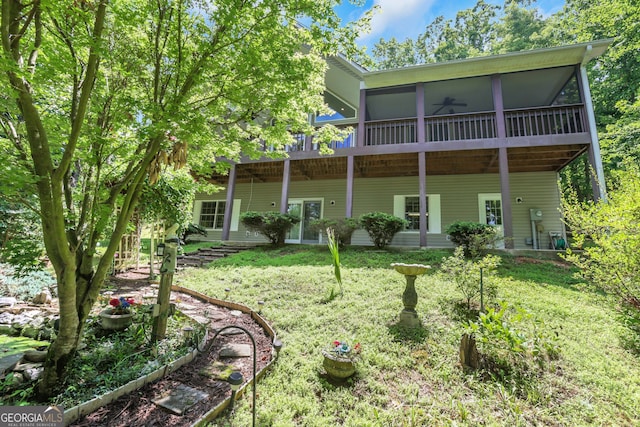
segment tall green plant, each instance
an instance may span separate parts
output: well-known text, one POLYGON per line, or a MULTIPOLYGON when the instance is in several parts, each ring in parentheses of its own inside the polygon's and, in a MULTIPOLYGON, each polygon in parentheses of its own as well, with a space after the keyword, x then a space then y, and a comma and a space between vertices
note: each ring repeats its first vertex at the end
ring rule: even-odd
MULTIPOLYGON (((342 284, 341 271, 339 251, 339 245, 335 236, 335 231, 331 228, 327 228, 326 231, 328 243, 329 250, 332 256, 332 260, 334 269, 334 275, 339 286, 339 294, 343 296, 343 288, 342 284)), ((330 294, 330 300, 335 296, 332 287, 330 294)))

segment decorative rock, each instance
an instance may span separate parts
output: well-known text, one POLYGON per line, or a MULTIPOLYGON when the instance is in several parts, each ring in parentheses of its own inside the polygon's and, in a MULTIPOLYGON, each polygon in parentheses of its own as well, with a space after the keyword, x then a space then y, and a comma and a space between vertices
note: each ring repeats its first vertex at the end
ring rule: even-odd
POLYGON ((7 312, 3 312, 1 313, 0 314, 0 324, 9 324, 13 323, 14 314, 7 312))
POLYGON ((232 344, 224 345, 220 351, 220 357, 231 357, 235 358, 240 357, 250 357, 252 354, 252 349, 251 345, 247 344, 232 344))
POLYGON ((0 358, 0 375, 2 375, 6 372, 14 369, 23 356, 23 353, 18 353, 5 356, 0 358))
POLYGON ((44 371, 44 367, 36 367, 38 368, 34 368, 23 370, 23 374, 26 379, 30 381, 37 381, 40 377, 44 371))
POLYGON ((178 415, 182 415, 186 410, 200 401, 209 397, 208 393, 186 386, 183 384, 179 384, 176 388, 169 391, 165 396, 152 400, 155 404, 163 407, 178 415))
POLYGON ((225 336, 235 335, 242 334, 243 332, 241 329, 237 328, 228 328, 230 329, 226 329, 221 332, 220 331, 220 335, 225 336))
POLYGON ((13 369, 13 371, 23 372, 24 371, 36 369, 42 367, 42 363, 18 363, 13 369))
POLYGON ((51 304, 52 300, 52 296, 49 290, 45 288, 39 293, 39 294, 34 297, 33 302, 34 304, 43 305, 47 305, 51 304))
POLYGON ((205 376, 213 378, 218 380, 227 381, 230 374, 239 370, 232 365, 221 363, 223 362, 216 361, 211 365, 206 367, 199 371, 199 374, 205 376))
POLYGON ((33 362, 40 363, 45 361, 47 355, 47 351, 45 350, 27 350, 24 354, 24 360, 31 362, 33 362))
POLYGON ((237 310, 233 310, 229 312, 231 313, 230 314, 234 316, 238 317, 242 316, 243 313, 241 311, 237 310))
POLYGON ((0 297, 0 307, 10 307, 14 306, 17 302, 16 298, 12 297, 0 297))

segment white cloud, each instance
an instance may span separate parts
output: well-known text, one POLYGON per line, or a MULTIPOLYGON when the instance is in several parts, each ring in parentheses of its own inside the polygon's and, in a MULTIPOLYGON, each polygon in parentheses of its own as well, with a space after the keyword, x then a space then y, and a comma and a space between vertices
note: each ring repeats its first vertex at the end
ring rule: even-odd
POLYGON ((380 7, 372 17, 370 34, 362 35, 359 41, 376 40, 382 37, 389 38, 384 34, 390 34, 400 40, 403 40, 408 37, 413 37, 418 33, 424 30, 426 25, 425 18, 434 4, 436 0, 375 0, 374 4, 380 7))

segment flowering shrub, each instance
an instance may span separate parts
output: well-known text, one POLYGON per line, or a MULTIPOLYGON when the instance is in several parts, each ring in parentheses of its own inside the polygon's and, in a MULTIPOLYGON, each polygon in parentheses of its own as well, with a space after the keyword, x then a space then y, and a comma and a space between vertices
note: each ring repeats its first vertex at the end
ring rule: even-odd
POLYGON ((333 341, 333 346, 329 352, 337 356, 345 358, 353 359, 361 352, 361 346, 359 342, 353 346, 349 345, 347 342, 341 341, 335 340, 337 341, 333 341))
POLYGON ((131 307, 137 304, 133 298, 119 297, 121 298, 113 298, 109 301, 109 305, 113 307, 113 314, 125 314, 130 312, 131 307))

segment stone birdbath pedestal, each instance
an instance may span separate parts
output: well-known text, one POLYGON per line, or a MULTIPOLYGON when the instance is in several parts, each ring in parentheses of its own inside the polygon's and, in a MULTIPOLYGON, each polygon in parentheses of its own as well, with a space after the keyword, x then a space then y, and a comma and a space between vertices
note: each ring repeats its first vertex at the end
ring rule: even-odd
POLYGON ((419 327, 421 323, 415 309, 417 305, 418 296, 415 287, 415 281, 417 276, 426 273, 431 267, 427 265, 415 264, 394 263, 390 265, 397 271, 405 276, 406 280, 406 286, 402 296, 404 308, 401 312, 399 323, 400 325, 412 328, 419 327))

